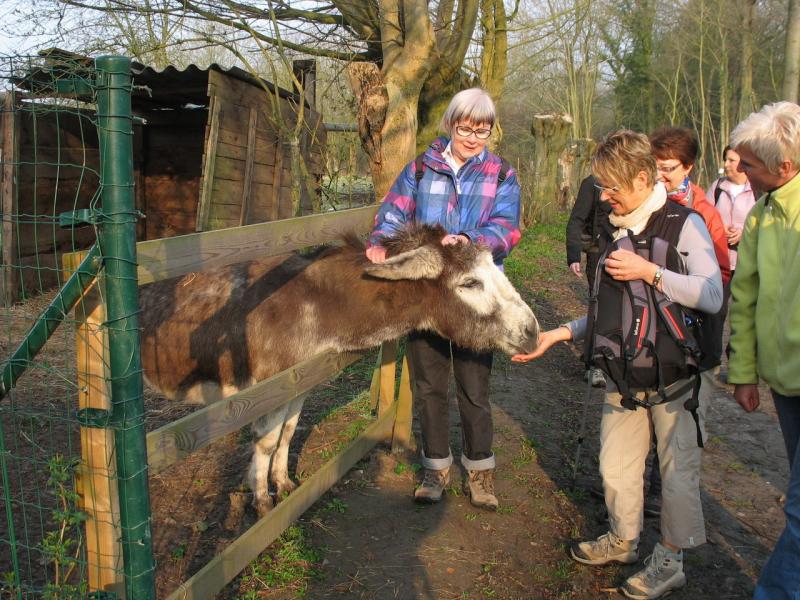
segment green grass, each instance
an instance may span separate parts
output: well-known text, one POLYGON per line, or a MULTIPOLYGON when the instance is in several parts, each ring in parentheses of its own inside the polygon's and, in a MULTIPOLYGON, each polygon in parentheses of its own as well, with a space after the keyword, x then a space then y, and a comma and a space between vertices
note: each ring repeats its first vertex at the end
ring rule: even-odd
POLYGON ((558 216, 554 223, 536 224, 525 231, 520 242, 505 262, 505 272, 513 284, 520 289, 533 284, 541 286, 542 282, 551 281, 560 276, 552 267, 557 264, 566 269, 566 253, 565 242, 567 215, 563 214, 558 216))
POLYGON ((310 579, 320 576, 316 566, 321 560, 321 552, 309 545, 306 532, 301 525, 293 525, 285 531, 269 551, 250 563, 240 580, 238 599, 245 600, 263 597, 266 590, 291 590, 296 597, 305 597, 310 579))
POLYGON ((537 458, 537 452, 534 446, 534 442, 530 438, 520 437, 520 449, 516 456, 511 461, 513 468, 518 469, 524 466, 535 462, 537 458))

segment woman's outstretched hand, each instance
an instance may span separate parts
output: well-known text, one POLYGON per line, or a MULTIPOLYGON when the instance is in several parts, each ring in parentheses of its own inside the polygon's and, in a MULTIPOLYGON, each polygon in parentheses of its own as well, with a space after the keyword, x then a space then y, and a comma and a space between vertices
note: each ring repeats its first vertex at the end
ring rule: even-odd
POLYGON ((525 363, 540 357, 551 347, 555 344, 562 341, 568 341, 572 339, 572 334, 570 329, 564 325, 560 327, 540 333, 536 350, 529 354, 518 354, 511 357, 512 362, 525 363))

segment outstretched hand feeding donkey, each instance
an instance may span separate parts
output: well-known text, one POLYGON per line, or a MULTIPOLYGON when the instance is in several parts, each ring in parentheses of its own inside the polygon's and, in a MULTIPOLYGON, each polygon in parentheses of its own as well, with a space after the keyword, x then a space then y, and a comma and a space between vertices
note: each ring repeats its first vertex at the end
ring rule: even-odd
MULTIPOLYGON (((488 248, 463 244, 442 246, 443 228, 421 226, 384 242, 390 258, 383 264, 371 264, 365 257, 363 245, 353 236, 343 246, 328 248, 312 258, 295 255, 247 262, 146 285, 141 290, 142 361, 147 384, 169 398, 206 403, 230 396, 240 390, 326 350, 345 351, 372 347, 417 329, 430 330, 466 348, 478 350, 496 349, 510 354, 529 353, 537 346, 539 326, 533 313, 493 261, 488 248)), ((287 473, 288 451, 303 402, 301 397, 254 422, 254 454, 247 474, 254 505, 261 515, 272 507, 268 481, 269 474, 279 496, 296 488, 287 473)))

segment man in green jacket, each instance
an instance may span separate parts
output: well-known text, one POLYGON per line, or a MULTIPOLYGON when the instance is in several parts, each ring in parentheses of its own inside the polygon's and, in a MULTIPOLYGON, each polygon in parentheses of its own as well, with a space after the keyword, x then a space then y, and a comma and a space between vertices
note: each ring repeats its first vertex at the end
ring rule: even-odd
POLYGON ((797 449, 800 436, 800 175, 800 106, 789 102, 779 102, 764 107, 741 122, 732 133, 731 144, 740 156, 739 168, 762 195, 747 217, 738 250, 737 268, 731 284, 732 302, 730 313, 731 330, 728 380, 735 385, 735 399, 745 411, 751 412, 759 406, 758 382, 760 377, 769 385, 774 401, 789 460, 791 472, 785 507, 786 526, 761 574, 754 595, 755 600, 800 598, 800 456, 797 449))

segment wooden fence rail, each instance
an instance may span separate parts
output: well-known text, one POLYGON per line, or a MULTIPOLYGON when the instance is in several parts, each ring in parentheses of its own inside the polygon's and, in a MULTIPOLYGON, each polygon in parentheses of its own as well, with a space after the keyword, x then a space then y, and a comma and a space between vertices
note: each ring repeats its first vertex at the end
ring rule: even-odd
MULTIPOLYGON (((399 393, 395 391, 397 342, 383 344, 370 391, 379 417, 340 454, 327 463, 268 515, 259 521, 170 596, 170 600, 212 598, 253 559, 379 442, 391 439, 394 450, 408 446, 411 429, 411 393, 407 363, 404 359, 399 393)), ((282 254, 306 247, 336 240, 349 232, 364 233, 372 227, 376 206, 361 208, 137 243, 138 276, 140 285, 197 271, 207 270, 247 260, 282 254)), ((335 376, 362 356, 356 353, 323 353, 296 365, 226 399, 203 408, 147 435, 148 468, 155 474, 224 435, 239 429, 335 376)), ((85 335, 86 327, 79 324, 77 337, 78 355, 104 354, 98 347, 98 338, 85 335)), ((108 531, 105 539, 97 542, 98 552, 119 557, 118 535, 108 531)), ((79 364, 80 369, 94 369, 84 377, 103 379, 106 375, 102 361, 79 364)), ((73 270, 85 253, 73 253, 64 257, 65 271, 73 270)), ((79 304, 75 312, 77 322, 93 312, 93 306, 79 304)), ((86 503, 109 505, 109 500, 96 497, 98 485, 94 484, 95 497, 85 499, 86 503)), ((96 523, 88 522, 87 529, 96 529, 96 523)))

